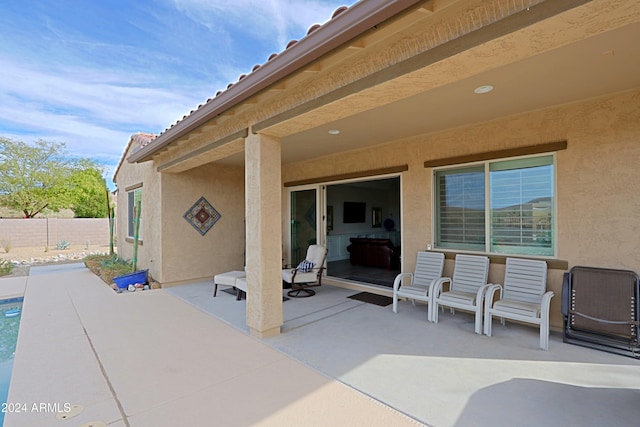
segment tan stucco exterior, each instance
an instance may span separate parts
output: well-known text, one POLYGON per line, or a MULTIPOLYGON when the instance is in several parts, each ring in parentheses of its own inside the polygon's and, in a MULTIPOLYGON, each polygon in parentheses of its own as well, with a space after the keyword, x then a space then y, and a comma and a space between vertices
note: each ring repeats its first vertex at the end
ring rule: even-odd
MULTIPOLYGON (((633 186, 640 178, 636 163, 640 155, 640 87, 638 63, 619 41, 639 33, 640 1, 595 0, 590 2, 545 1, 505 6, 503 1, 429 1, 418 4, 286 77, 197 127, 186 118, 176 129, 189 129, 172 142, 169 129, 163 148, 144 156, 141 163, 124 163, 115 178, 120 190, 118 206, 126 209, 125 189, 143 182, 143 245, 139 258, 157 280, 166 285, 211 277, 217 273, 247 267, 248 281, 247 323, 256 337, 276 334, 283 319, 279 276, 282 260, 288 260, 288 196, 291 182, 325 182, 352 174, 373 177, 372 171, 400 170, 401 187, 403 271, 413 270, 416 252, 433 243, 431 168, 425 167, 425 161, 566 141, 566 147, 555 152, 556 244, 548 286, 557 295, 552 301, 551 325, 559 329, 562 274, 574 264, 640 270, 638 235, 640 199, 633 186), (205 237, 195 232, 181 216, 200 196, 205 196, 223 216, 205 237), (500 81, 503 91, 480 99, 472 93, 474 86, 500 81), (331 139, 326 132, 335 126, 343 129, 342 136, 331 139), (618 72, 596 80, 596 73, 618 72)), ((489 281, 500 284, 504 271, 503 263, 492 263, 489 281)), ((129 243, 123 240, 125 221, 119 220, 119 252, 126 257, 130 252, 129 243)), ((251 75, 227 91, 240 90, 251 83, 251 75)), ((452 272, 452 260, 447 261, 445 273, 452 272)))
POLYGON ((217 167, 205 165, 181 174, 159 174, 151 161, 140 165, 122 164, 116 180, 118 187, 118 218, 126 219, 118 222, 118 253, 122 258, 131 259, 133 251, 133 242, 127 238, 127 188, 142 186, 142 208, 143 218, 141 225, 142 244, 138 250, 138 263, 141 268, 148 268, 153 279, 167 286, 204 278, 231 269, 242 269, 244 262, 244 168, 234 167, 217 167), (208 233, 202 236, 183 218, 184 213, 201 197, 205 197, 222 216, 208 233))
MULTIPOLYGON (((133 241, 128 235, 129 220, 128 205, 128 193, 139 188, 142 193, 141 207, 142 219, 139 232, 141 238, 138 249, 138 264, 141 268, 148 269, 152 278, 158 280, 161 275, 159 268, 161 264, 161 248, 162 237, 160 233, 154 233, 158 223, 160 208, 160 184, 161 176, 155 173, 154 163, 150 161, 138 165, 134 167, 126 162, 122 163, 114 180, 118 188, 116 214, 117 220, 116 224, 117 247, 118 255, 124 259, 133 259, 133 241)), ((138 146, 132 138, 129 144, 128 149, 124 156, 130 155, 138 146)))
MULTIPOLYGON (((402 230, 403 254, 414 254, 433 242, 432 227, 432 194, 431 169, 422 166, 426 160, 530 145, 548 141, 567 140, 567 149, 557 152, 556 174, 558 231, 557 259, 568 261, 569 266, 584 265, 637 270, 640 266, 640 242, 632 237, 640 233, 640 198, 634 188, 640 177, 636 161, 640 156, 640 91, 633 91, 510 117, 492 122, 468 126, 437 134, 417 136, 400 141, 349 153, 343 153, 289 165, 283 169, 283 182, 296 181, 311 177, 340 175, 347 172, 373 170, 400 164, 408 164, 408 170, 402 173, 403 226, 402 230)), ((552 300, 552 325, 561 326, 560 303, 563 270, 550 270, 548 287, 558 296, 552 300)), ((492 264, 489 282, 500 283, 503 279, 504 265, 492 264)), ((404 256, 404 271, 412 271, 415 266, 415 257, 404 256)), ((452 274, 453 262, 447 261, 446 274, 452 274)), ((283 228, 288 223, 284 217, 283 228)))

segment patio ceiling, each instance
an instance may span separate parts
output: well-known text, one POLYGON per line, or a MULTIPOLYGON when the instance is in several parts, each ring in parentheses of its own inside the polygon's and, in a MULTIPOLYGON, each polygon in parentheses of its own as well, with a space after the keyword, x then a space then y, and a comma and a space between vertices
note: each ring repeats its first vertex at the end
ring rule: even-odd
MULTIPOLYGON (((633 41, 640 40, 640 13, 637 1, 564 0, 543 3, 506 18, 459 35, 452 34, 436 37, 450 40, 421 53, 342 85, 330 92, 311 97, 305 86, 315 86, 314 75, 322 76, 326 82, 328 72, 349 73, 339 67, 368 66, 366 55, 412 39, 414 35, 427 31, 434 22, 430 2, 412 8, 382 26, 376 27, 282 81, 250 99, 196 127, 187 123, 201 111, 179 124, 178 128, 194 127, 165 148, 159 162, 159 171, 180 172, 211 162, 230 165, 244 165, 243 141, 249 131, 281 137, 283 164, 379 145, 418 135, 428 134, 558 105, 640 88, 640 56, 633 41), (291 90, 307 100, 256 123, 246 123, 222 137, 220 130, 258 105, 274 105, 274 100, 291 90), (473 89, 484 85, 494 86, 493 92, 475 94, 473 89)), ((444 16, 461 12, 444 7, 444 16)), ((147 154, 134 160, 150 159, 147 154)), ((462 3, 448 2, 459 8, 462 3)))
MULTIPOLYGON (((537 55, 422 92, 407 98, 354 114, 344 113, 340 118, 306 128, 304 115, 283 122, 266 129, 267 133, 282 134, 282 160, 284 164, 334 153, 377 145, 420 134, 433 133, 460 126, 492 120, 502 117, 618 92, 640 88, 640 56, 633 40, 640 40, 640 24, 635 23, 537 55), (474 89, 482 85, 493 85, 495 90, 485 94, 475 94, 474 89), (329 130, 340 130, 339 135, 331 135, 329 130)), ((238 153, 219 161, 226 164, 244 164, 244 153, 238 153)), ((342 101, 336 101, 330 108, 340 111, 342 101)))

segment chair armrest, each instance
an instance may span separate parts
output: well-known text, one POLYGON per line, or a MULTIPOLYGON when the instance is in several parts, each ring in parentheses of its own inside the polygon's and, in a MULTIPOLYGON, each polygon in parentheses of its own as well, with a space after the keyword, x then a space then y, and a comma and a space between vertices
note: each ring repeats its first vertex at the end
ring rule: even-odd
POLYGON ((548 291, 542 296, 541 305, 541 316, 544 320, 544 318, 548 318, 550 309, 550 302, 554 295, 554 291, 548 291))
POLYGON ((476 299, 476 306, 480 306, 483 304, 483 300, 487 291, 491 285, 487 284, 480 287, 477 292, 476 299))
POLYGON ((485 310, 488 310, 492 308, 494 295, 496 291, 500 290, 500 299, 502 299, 503 289, 501 285, 499 284, 489 284, 487 288, 486 287, 485 300, 485 310))
POLYGON ((412 284, 413 282, 413 273, 401 273, 396 276, 394 280, 393 287, 394 292, 397 292, 401 285, 402 280, 407 277, 410 277, 411 281, 412 284))
POLYGON ((433 298, 438 297, 442 291, 444 283, 448 283, 451 287, 451 278, 447 277, 442 277, 440 278, 435 280, 430 286, 429 293, 432 297, 433 298))

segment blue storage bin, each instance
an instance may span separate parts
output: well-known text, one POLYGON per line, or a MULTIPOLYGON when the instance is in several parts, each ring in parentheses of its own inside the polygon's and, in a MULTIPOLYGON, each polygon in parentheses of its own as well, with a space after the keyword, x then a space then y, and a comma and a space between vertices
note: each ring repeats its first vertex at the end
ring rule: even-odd
POLYGON ((148 270, 140 270, 129 274, 118 276, 113 279, 114 283, 119 287, 117 288, 126 289, 130 285, 139 283, 146 284, 148 280, 147 277, 148 270))

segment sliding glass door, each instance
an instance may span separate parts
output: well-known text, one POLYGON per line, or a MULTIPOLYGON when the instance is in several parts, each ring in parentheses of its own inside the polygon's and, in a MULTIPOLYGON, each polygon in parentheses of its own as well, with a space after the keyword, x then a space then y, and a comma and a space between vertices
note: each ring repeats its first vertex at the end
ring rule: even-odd
POLYGON ((324 214, 320 209, 323 203, 319 196, 322 194, 320 186, 295 190, 290 191, 290 257, 289 261, 292 265, 296 265, 305 259, 307 249, 309 245, 320 243, 324 242, 324 237, 319 234, 324 214))
POLYGON ((305 259, 308 246, 312 244, 319 244, 327 247, 328 251, 326 274, 332 277, 390 287, 401 266, 401 203, 400 176, 391 175, 359 180, 349 180, 302 186, 289 189, 288 196, 289 208, 288 241, 285 252, 289 253, 284 262, 295 266, 305 259), (372 240, 388 249, 371 251, 365 244, 365 251, 356 253, 364 256, 352 258, 349 248, 352 238, 359 239, 366 243, 372 240))

